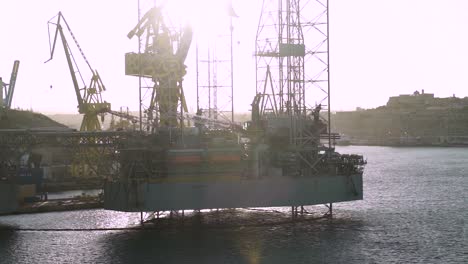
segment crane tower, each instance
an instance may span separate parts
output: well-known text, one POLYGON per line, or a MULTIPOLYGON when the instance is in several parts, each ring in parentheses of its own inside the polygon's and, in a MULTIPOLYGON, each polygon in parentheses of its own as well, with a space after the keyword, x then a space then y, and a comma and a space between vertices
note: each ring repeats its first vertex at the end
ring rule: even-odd
POLYGON ((136 76, 141 78, 150 79, 154 84, 147 89, 148 96, 143 96, 148 99, 144 104, 146 119, 145 124, 150 124, 146 127, 146 131, 153 132, 159 128, 172 128, 182 126, 184 113, 188 112, 182 85, 183 78, 186 73, 186 67, 184 64, 192 39, 192 29, 187 25, 183 29, 172 27, 165 19, 162 7, 155 6, 145 13, 134 28, 128 33, 127 37, 131 39, 135 36, 145 40, 144 48, 143 52, 133 53, 127 53, 125 56, 125 71, 126 75, 136 76))

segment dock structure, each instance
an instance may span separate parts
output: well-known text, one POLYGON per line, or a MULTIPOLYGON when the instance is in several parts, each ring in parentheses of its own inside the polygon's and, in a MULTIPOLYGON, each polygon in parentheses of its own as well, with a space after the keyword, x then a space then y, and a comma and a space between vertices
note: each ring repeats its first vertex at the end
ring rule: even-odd
MULTIPOLYGON (((295 206, 319 204, 358 200, 363 199, 362 178, 362 170, 355 164, 362 164, 363 160, 354 160, 349 156, 336 156, 333 169, 322 167, 327 173, 314 173, 310 170, 302 169, 290 161, 295 159, 291 153, 275 161, 267 153, 272 150, 263 145, 257 146, 252 151, 244 144, 239 144, 235 138, 236 134, 214 132, 210 135, 205 131, 205 142, 196 135, 184 134, 184 144, 192 144, 190 148, 177 148, 177 143, 162 139, 162 135, 147 135, 129 132, 91 132, 28 130, 0 130, 0 144, 2 151, 2 162, 17 162, 10 157, 18 157, 23 150, 33 151, 38 148, 59 148, 70 154, 70 164, 74 151, 80 148, 97 148, 102 154, 100 167, 116 167, 116 170, 101 169, 108 172, 104 188, 104 208, 121 211, 156 211, 225 208, 283 206, 295 206), (350 166, 351 170, 346 171, 345 166, 350 166)), ((8 177, 7 172, 1 171, 4 178, 0 184, 2 191, 2 212, 17 210, 17 187, 14 177, 8 177)))
POLYGON ((93 149, 100 153, 99 160, 95 161, 84 160, 83 162, 92 165, 98 164, 97 169, 102 180, 116 172, 114 160, 116 157, 119 144, 124 138, 131 137, 133 133, 127 132, 78 132, 71 129, 55 128, 38 128, 34 129, 0 129, 0 213, 7 213, 16 212, 23 201, 24 196, 34 196, 41 188, 42 184, 38 183, 37 177, 43 178, 46 170, 50 171, 52 167, 50 162, 62 162, 59 166, 61 176, 65 177, 69 175, 74 156, 77 151, 93 149), (23 194, 26 187, 30 187, 27 194, 23 194), (32 187, 29 185, 37 185, 32 187))

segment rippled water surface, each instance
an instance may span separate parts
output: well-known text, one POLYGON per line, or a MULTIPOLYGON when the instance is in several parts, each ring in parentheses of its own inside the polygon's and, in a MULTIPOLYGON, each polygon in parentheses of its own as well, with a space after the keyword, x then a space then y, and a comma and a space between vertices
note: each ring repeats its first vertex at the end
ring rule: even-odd
MULTIPOLYGON (((287 208, 270 208, 267 212, 250 210, 232 210, 202 214, 202 219, 192 217, 182 223, 165 224, 163 228, 152 228, 144 230, 110 230, 105 228, 138 226, 139 214, 94 210, 8 216, 0 216, 0 263, 468 263, 468 148, 397 148, 375 147, 341 147, 337 150, 343 153, 360 153, 366 155, 368 162, 364 176, 364 201, 335 204, 333 217, 314 220, 309 216, 292 222, 287 208), (100 229, 105 230, 96 231, 90 230, 70 231, 74 229, 100 229), (67 229, 67 231, 49 229, 67 229)), ((317 206, 306 208, 316 216, 325 209, 317 206)))

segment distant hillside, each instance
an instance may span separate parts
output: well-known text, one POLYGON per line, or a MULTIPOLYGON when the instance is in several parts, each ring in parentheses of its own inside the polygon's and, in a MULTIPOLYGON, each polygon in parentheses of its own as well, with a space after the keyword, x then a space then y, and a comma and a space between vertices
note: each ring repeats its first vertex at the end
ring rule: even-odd
MULTIPOLYGON (((52 115, 48 115, 51 119, 61 123, 71 128, 79 130, 83 119, 83 115, 81 114, 54 114, 52 115)), ((108 129, 110 124, 111 119, 111 115, 106 115, 104 120, 103 127, 104 130, 108 129)))
POLYGON ((71 128, 79 130, 83 117, 81 114, 54 114, 52 115, 48 115, 48 117, 55 121, 63 124, 71 128))
POLYGON ((0 115, 0 129, 18 129, 41 128, 67 128, 67 126, 55 121, 48 117, 42 114, 29 111, 13 110, 1 110, 0 115))

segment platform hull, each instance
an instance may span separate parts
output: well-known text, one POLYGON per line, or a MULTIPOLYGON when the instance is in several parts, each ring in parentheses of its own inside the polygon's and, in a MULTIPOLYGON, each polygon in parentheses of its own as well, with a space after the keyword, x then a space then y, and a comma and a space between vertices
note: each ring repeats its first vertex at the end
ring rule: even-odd
POLYGON ((16 211, 18 207, 17 195, 18 193, 18 186, 14 184, 2 183, 0 183, 0 214, 3 213, 10 213, 16 211))
POLYGON ((323 204, 357 200, 363 200, 363 186, 362 175, 353 175, 351 176, 320 176, 296 178, 285 177, 262 179, 236 180, 220 182, 197 182, 187 183, 173 182, 151 183, 145 182, 137 183, 107 182, 104 189, 104 205, 105 209, 130 212, 143 211, 156 211, 225 208, 258 207, 291 206, 323 204))

